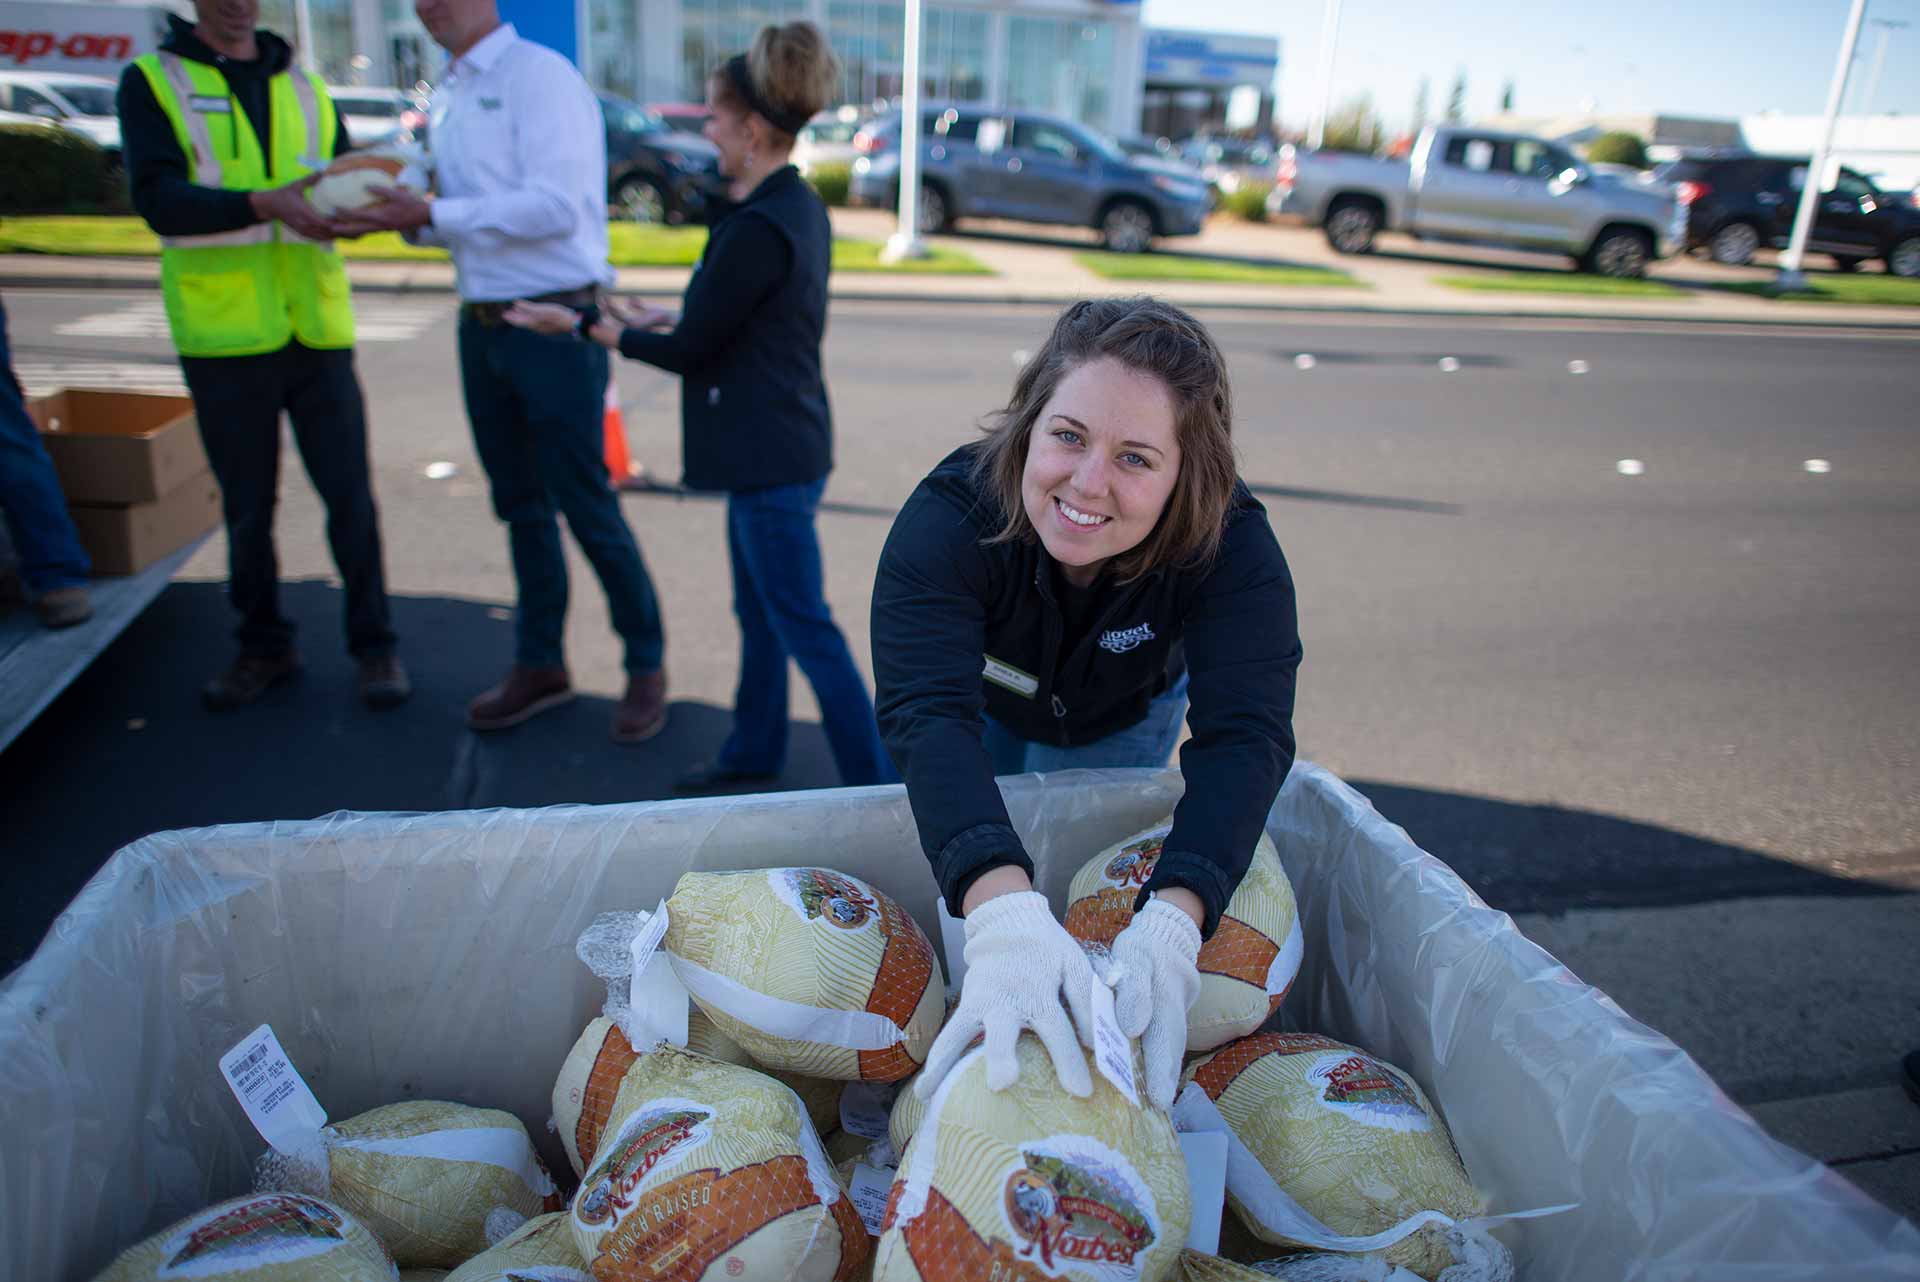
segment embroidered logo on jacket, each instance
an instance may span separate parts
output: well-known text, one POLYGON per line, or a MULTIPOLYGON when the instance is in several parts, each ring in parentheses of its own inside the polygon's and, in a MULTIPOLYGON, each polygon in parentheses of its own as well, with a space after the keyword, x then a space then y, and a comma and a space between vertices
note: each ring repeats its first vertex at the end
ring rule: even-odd
POLYGON ((1102 634, 1098 643, 1100 647, 1114 653, 1123 653, 1136 648, 1144 642, 1154 640, 1156 636, 1149 623, 1143 623, 1135 627, 1123 630, 1111 630, 1102 634))

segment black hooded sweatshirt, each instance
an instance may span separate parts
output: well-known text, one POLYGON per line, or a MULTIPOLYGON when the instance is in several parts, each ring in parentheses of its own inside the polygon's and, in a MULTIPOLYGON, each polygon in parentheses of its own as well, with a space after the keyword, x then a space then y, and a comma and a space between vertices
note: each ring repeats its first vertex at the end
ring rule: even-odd
MULTIPOLYGON (((135 211, 161 236, 195 236, 235 230, 261 222, 252 209, 248 193, 199 186, 192 183, 190 163, 143 70, 130 64, 122 74, 118 94, 124 161, 135 211)), ((160 47, 183 58, 216 66, 227 80, 233 104, 246 113, 271 168, 272 156, 269 87, 271 78, 293 66, 293 49, 283 38, 261 29, 256 36, 260 55, 250 62, 231 59, 210 48, 194 34, 193 24, 173 15, 169 34, 160 47)), ((336 107, 335 157, 350 151, 347 128, 336 107)), ((270 174, 277 184, 292 178, 270 174)))

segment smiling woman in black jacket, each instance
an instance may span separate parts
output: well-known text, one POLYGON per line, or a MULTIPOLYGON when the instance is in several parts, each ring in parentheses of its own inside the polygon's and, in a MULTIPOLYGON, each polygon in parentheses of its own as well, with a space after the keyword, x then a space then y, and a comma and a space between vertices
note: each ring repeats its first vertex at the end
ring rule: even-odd
POLYGON ((1144 1036, 1149 1096, 1168 1107, 1198 979, 1194 956, 1244 875, 1267 813, 1292 764, 1294 679, 1301 654, 1290 573, 1261 506, 1237 479, 1231 436, 1232 405, 1224 358, 1205 328, 1176 307, 1141 297, 1077 303, 1062 313, 1045 347, 1027 363, 985 440, 954 452, 921 483, 899 515, 883 552, 872 601, 872 630, 881 732, 905 780, 923 845, 949 908, 966 917, 968 976, 960 1007, 931 1053, 921 1087, 929 1093, 978 1032, 986 1032, 990 1085, 1011 1081, 1013 1037, 1025 1026, 1043 1039, 1068 1090, 1091 1085, 1068 1018, 1088 1044, 1089 963, 1031 888, 1032 864, 1012 826, 993 776, 1026 770, 1165 765, 1186 717, 1193 735, 1180 754, 1187 787, 1137 916, 1116 941, 1118 1019, 1128 1036, 1144 1036))
POLYGON ((787 745, 787 659, 795 659, 815 690, 829 743, 844 784, 888 783, 896 778, 879 738, 866 685, 826 603, 815 515, 832 463, 830 411, 819 358, 826 318, 832 233, 824 205, 788 160, 797 133, 832 93, 838 74, 825 39, 814 25, 801 22, 761 29, 750 52, 733 57, 709 78, 707 137, 714 143, 738 204, 714 225, 677 317, 659 309, 631 310, 610 301, 607 314, 522 302, 505 314, 508 321, 553 333, 570 330, 681 377, 685 482, 691 489, 727 491, 729 548, 743 648, 733 731, 715 760, 695 767, 679 785, 693 791, 767 779, 779 774, 787 745))

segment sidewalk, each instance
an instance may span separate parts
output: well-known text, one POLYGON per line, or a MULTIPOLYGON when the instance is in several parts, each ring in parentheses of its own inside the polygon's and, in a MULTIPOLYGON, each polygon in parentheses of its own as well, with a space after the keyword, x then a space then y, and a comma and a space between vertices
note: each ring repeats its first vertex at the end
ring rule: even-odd
MULTIPOLYGON (((1190 255, 1342 270, 1360 282, 1361 288, 1105 279, 1075 262, 1074 253, 1098 248, 1091 231, 1010 224, 970 224, 932 241, 971 255, 996 274, 987 277, 838 272, 831 279, 835 300, 929 303, 1062 304, 1081 298, 1149 292, 1185 307, 1383 315, 1530 318, 1809 326, 1920 331, 1920 308, 1777 301, 1728 293, 1651 298, 1462 291, 1434 283, 1438 276, 1491 269, 1538 269, 1554 260, 1487 250, 1383 242, 1381 253, 1362 257, 1337 257, 1316 232, 1298 228, 1244 225, 1215 219, 1201 236, 1164 243, 1163 258, 1190 255)), ((0 288, 137 288, 158 286, 158 259, 0 254, 0 288)), ((453 269, 447 262, 352 262, 347 266, 355 289, 395 293, 445 293, 454 290, 453 269)), ((620 269, 617 284, 621 291, 669 299, 685 290, 688 269, 620 269)), ((836 234, 867 240, 883 240, 895 226, 891 212, 837 208, 833 213, 836 234)), ((1658 278, 1682 287, 1704 283, 1701 273, 1718 273, 1717 280, 1766 279, 1772 273, 1759 267, 1740 273, 1683 261, 1660 265, 1658 278)))

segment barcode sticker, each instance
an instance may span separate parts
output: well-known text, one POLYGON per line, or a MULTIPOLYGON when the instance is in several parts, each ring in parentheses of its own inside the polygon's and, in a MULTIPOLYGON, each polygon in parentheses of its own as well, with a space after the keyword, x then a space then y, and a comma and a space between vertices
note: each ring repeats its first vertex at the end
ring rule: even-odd
POLYGON ((1096 976, 1092 985, 1092 1014, 1095 1062, 1101 1074, 1137 1108, 1140 1102, 1135 1082, 1131 1042, 1120 1030, 1115 1012, 1115 1001, 1112 989, 1096 976))
POLYGON ((865 1163, 858 1163, 849 1184, 849 1195, 870 1235, 876 1237, 881 1235, 884 1225, 887 1204, 896 1172, 891 1168, 878 1168, 865 1163))
POLYGON ((218 1065, 245 1112, 262 1137, 274 1148, 290 1148, 325 1125, 328 1116, 287 1056, 269 1025, 263 1024, 223 1055, 218 1065))

